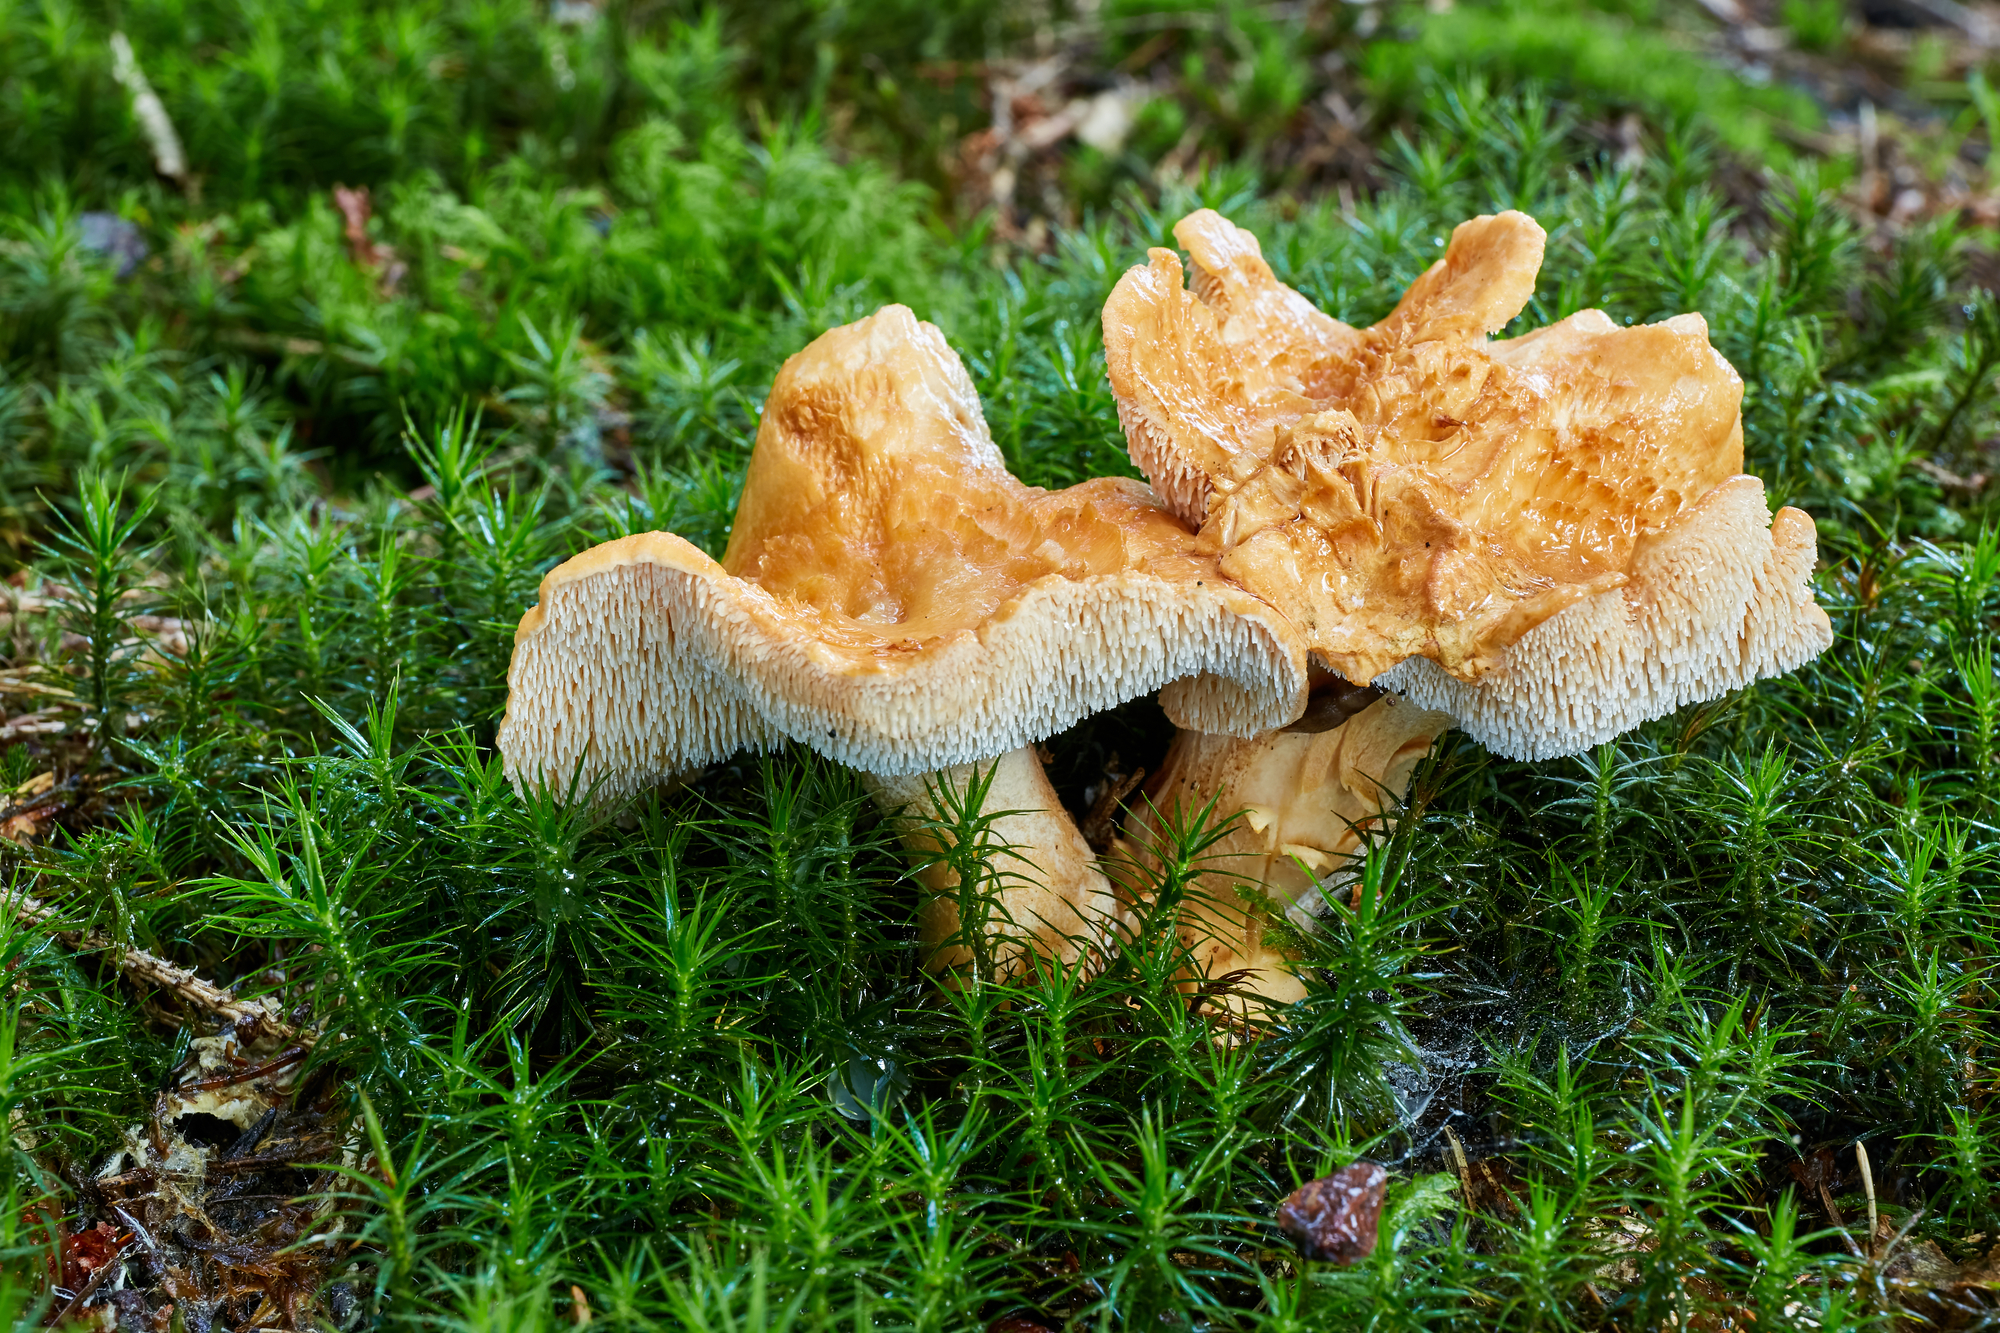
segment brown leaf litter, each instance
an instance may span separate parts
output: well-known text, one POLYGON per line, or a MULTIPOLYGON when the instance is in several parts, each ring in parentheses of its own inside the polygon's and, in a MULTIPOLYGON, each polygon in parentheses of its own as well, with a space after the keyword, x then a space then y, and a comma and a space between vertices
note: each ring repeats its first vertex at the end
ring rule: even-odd
POLYGON ((358 269, 377 276, 378 292, 384 297, 393 295, 407 273, 407 265, 400 259, 392 246, 373 239, 368 232, 373 210, 371 194, 367 185, 351 188, 336 184, 332 191, 334 202, 343 219, 343 232, 351 261, 358 269))
POLYGON ((1376 1247, 1387 1179, 1386 1169, 1372 1161, 1357 1161, 1329 1175, 1305 1182, 1279 1205, 1276 1223, 1308 1259, 1350 1265, 1371 1255, 1376 1247))
POLYGON ((325 1166, 355 1164, 358 1150, 331 1079, 302 1076, 307 1049, 261 1029, 249 1041, 234 1022, 197 1040, 144 1123, 135 1125, 80 1191, 74 1218, 50 1221, 63 1237, 63 1258, 51 1323, 157 1333, 173 1328, 202 1333, 214 1328, 287 1330, 346 1326, 360 1308, 350 1287, 333 1279, 349 1248, 336 1195, 338 1177, 325 1166))

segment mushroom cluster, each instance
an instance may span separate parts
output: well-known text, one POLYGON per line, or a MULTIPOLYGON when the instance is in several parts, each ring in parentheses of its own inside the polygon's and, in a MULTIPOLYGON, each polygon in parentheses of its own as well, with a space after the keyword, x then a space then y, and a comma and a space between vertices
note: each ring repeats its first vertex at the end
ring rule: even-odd
MULTIPOLYGON (((669 532, 607 542, 550 571, 517 633, 500 744, 512 780, 618 797, 737 752, 792 739, 860 770, 920 856, 935 862, 936 802, 983 770, 997 836, 1034 867, 1006 892, 1007 966, 1099 948, 1130 914, 1135 876, 1106 869, 1146 857, 1146 831, 1180 805, 1236 814, 1211 884, 1182 926, 1204 972, 1242 971, 1246 989, 1278 1001, 1300 993, 1282 952, 1262 939, 1277 910, 1308 926, 1313 904, 1403 796, 1415 764, 1449 724, 1512 757, 1571 754, 1681 706, 1797 666, 1830 643, 1830 624, 1810 596, 1815 528, 1797 509, 1769 515, 1760 482, 1742 474, 1741 383, 1694 315, 1627 329, 1590 310, 1510 341, 1490 341, 1530 297, 1545 237, 1519 212, 1470 220, 1386 320, 1365 330, 1338 323, 1276 280, 1250 233, 1203 209, 1175 228, 1193 263, 1191 290, 1176 253, 1159 248, 1122 278, 1103 311, 1108 369, 1133 459, 1152 484, 1102 477, 1057 493, 1023 485, 1005 469, 964 368, 939 331, 899 305, 823 335, 784 364, 768 398, 730 540, 720 564, 669 532), (1096 712, 1153 692, 1180 732, 1116 858, 1095 857, 1049 786, 1032 746, 1096 712)), ((920 930, 937 968, 962 961, 956 906, 935 882, 920 930)))

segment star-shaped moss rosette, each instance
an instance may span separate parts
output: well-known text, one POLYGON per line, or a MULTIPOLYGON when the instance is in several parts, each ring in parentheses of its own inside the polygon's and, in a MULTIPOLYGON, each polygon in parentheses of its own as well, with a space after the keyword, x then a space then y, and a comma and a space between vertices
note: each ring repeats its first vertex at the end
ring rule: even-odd
POLYGON ((1830 644, 1830 623, 1809 592, 1816 531, 1796 508, 1768 514, 1761 481, 1742 474, 1741 384, 1696 313, 1632 328, 1589 310, 1509 341, 1488 340, 1526 305, 1543 255, 1542 228, 1516 211, 1460 224, 1446 252, 1381 323, 1362 330, 1339 323, 1275 279, 1252 235, 1205 209, 1175 227, 1194 265, 1190 291, 1177 255, 1161 248, 1122 278, 1103 312, 1108 366, 1133 458, 1228 576, 1287 615, 1318 659, 1351 682, 1385 684, 1419 705, 1448 712, 1476 739, 1506 756, 1538 758, 1578 752, 1682 706, 1800 665, 1830 644))

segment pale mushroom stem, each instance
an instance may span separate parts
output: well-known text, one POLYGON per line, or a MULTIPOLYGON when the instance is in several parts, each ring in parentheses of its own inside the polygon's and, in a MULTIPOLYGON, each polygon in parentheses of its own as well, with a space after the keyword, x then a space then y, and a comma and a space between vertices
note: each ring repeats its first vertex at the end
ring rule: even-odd
POLYGON ((990 973, 989 980, 1017 975, 1036 958, 1072 963, 1104 940, 1117 907, 1115 893, 1078 828, 1049 783, 1033 747, 1021 747, 983 764, 966 764, 931 773, 899 777, 863 776, 881 808, 895 819, 925 895, 919 918, 920 943, 928 969, 945 974, 990 973), (960 837, 969 833, 985 845, 960 856, 960 837), (976 808, 969 799, 975 776, 988 783, 976 808), (978 913, 969 933, 962 919, 967 910, 978 913))
POLYGON ((1148 801, 1136 803, 1120 852, 1142 878, 1158 870, 1165 818, 1191 819, 1214 799, 1213 818, 1241 817, 1209 851, 1180 912, 1182 942, 1191 951, 1190 986, 1236 974, 1234 992, 1279 1005, 1303 998, 1306 989, 1294 970, 1290 936, 1313 929, 1323 896, 1349 881, 1367 842, 1390 832, 1393 812, 1406 798, 1415 767, 1450 723, 1450 717, 1373 691, 1358 694, 1350 687, 1317 695, 1302 723, 1248 740, 1180 731, 1157 777, 1147 784, 1148 801))
POLYGON ((1299 724, 1248 740, 1181 730, 1109 862, 1122 884, 1114 886, 1050 785, 1032 746, 1016 749, 985 765, 964 765, 928 774, 864 779, 880 805, 895 820, 924 892, 918 928, 927 968, 943 975, 1003 980, 1046 958, 1069 963, 1106 944, 1129 902, 1146 896, 1164 846, 1163 819, 1189 819, 1214 801, 1214 818, 1241 817, 1211 850, 1179 910, 1177 929, 1191 956, 1186 983, 1193 986, 1235 973, 1233 991, 1275 1005, 1303 998, 1291 940, 1314 926, 1321 897, 1345 883, 1368 841, 1387 835, 1417 765, 1450 722, 1449 716, 1343 683, 1319 692, 1299 724), (967 835, 986 845, 961 856, 959 840, 967 835), (974 805, 974 776, 988 784, 974 805), (967 929, 965 911, 979 914, 967 929))

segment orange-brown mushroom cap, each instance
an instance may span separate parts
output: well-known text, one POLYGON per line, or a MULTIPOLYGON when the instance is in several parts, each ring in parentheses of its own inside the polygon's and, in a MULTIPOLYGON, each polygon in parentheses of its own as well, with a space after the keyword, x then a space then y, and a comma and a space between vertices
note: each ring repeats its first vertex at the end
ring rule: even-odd
POLYGON ((1137 482, 1103 478, 1054 494, 1015 480, 989 435, 970 379, 939 331, 898 305, 822 336, 782 367, 767 401, 730 544, 720 564, 675 535, 649 532, 602 544, 552 570, 518 628, 499 746, 515 781, 566 786, 575 774, 605 798, 787 736, 865 772, 902 776, 990 758, 1059 731, 1085 716, 1154 690, 1177 723, 1202 730, 1246 736, 1297 718, 1305 702, 1304 651, 1285 619, 1218 573, 1214 556, 1196 552, 1194 534, 1137 482))
POLYGON ((1454 717, 1479 741, 1521 758, 1573 753, 1682 705, 1799 665, 1830 643, 1830 626, 1808 590, 1815 551, 1811 518, 1791 508, 1770 519, 1758 480, 1742 475, 1741 383, 1694 314, 1627 329, 1590 310, 1510 341, 1488 342, 1530 298, 1545 236, 1523 213, 1477 218, 1456 228, 1447 251, 1379 325, 1357 330, 1330 319, 1276 280, 1249 233, 1202 209, 1175 228, 1195 264, 1192 292, 1172 251, 1156 250, 1122 279, 1104 310, 1107 363, 1133 457, 1230 576, 1290 617, 1317 656, 1353 682, 1380 681, 1454 717))

